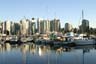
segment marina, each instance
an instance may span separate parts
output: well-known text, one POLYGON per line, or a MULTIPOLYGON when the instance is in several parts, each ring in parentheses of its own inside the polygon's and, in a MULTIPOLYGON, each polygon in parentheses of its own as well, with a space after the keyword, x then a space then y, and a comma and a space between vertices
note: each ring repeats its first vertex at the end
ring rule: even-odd
POLYGON ((96 5, 96 0, 0 0, 0 64, 96 64, 96 5))
POLYGON ((72 46, 85 45, 96 45, 96 37, 94 37, 90 36, 90 37, 85 36, 81 35, 83 36, 71 35, 72 34, 65 35, 61 35, 59 36, 51 34, 53 35, 49 36, 51 35, 44 37, 46 36, 40 36, 38 37, 37 35, 31 36, 25 36, 27 37, 21 36, 1 36, 0 39, 0 44, 5 45, 3 44, 9 43, 11 45, 20 45, 26 43, 31 43, 31 42, 35 44, 44 45, 57 46, 55 45, 63 46, 67 45, 68 46, 72 46))

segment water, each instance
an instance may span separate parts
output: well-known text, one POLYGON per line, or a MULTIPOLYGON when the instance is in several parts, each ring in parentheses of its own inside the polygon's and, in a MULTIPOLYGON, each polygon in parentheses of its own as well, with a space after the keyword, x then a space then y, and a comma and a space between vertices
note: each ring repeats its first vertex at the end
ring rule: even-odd
POLYGON ((66 49, 64 47, 60 47, 56 48, 48 46, 43 46, 32 44, 24 44, 20 46, 12 46, 8 44, 4 45, 6 46, 0 46, 0 64, 96 64, 96 50, 94 45, 86 46, 81 46, 73 47, 66 49))

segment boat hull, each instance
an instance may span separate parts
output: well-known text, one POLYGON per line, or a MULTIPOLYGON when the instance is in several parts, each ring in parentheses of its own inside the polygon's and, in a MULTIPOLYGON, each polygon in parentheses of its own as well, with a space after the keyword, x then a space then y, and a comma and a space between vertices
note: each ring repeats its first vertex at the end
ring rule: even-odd
POLYGON ((96 44, 94 40, 74 40, 74 43, 77 45, 92 45, 96 44))

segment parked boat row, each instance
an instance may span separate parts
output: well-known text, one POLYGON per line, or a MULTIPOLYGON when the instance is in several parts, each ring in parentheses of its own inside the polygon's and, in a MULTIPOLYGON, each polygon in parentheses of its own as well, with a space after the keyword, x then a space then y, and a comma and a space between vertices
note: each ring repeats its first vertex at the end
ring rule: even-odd
POLYGON ((6 39, 5 37, 0 40, 1 44, 7 43, 14 44, 20 44, 25 43, 32 42, 36 44, 38 44, 42 45, 40 44, 45 45, 51 45, 49 46, 57 45, 62 45, 60 46, 67 45, 73 46, 76 45, 92 45, 96 44, 96 38, 85 36, 87 35, 82 34, 78 34, 74 35, 73 33, 67 33, 64 35, 61 34, 57 35, 52 33, 52 34, 48 36, 47 34, 46 37, 44 36, 37 37, 36 35, 37 38, 34 39, 32 36, 27 37, 19 36, 20 37, 14 36, 6 36, 6 39))
POLYGON ((6 37, 5 37, 1 39, 0 40, 0 44, 10 43, 11 44, 18 44, 18 45, 29 42, 34 42, 33 38, 32 37, 28 37, 28 38, 23 37, 11 36, 12 37, 8 36, 6 37))
POLYGON ((77 35, 72 37, 72 35, 69 39, 69 43, 75 43, 77 45, 92 45, 96 44, 96 41, 90 37, 87 36, 82 34, 77 35))
POLYGON ((65 39, 63 40, 59 39, 61 40, 55 39, 56 38, 56 34, 55 37, 52 33, 53 39, 51 36, 51 39, 47 40, 49 39, 37 39, 35 43, 38 44, 43 44, 56 45, 72 45, 70 46, 77 45, 95 45, 96 43, 96 39, 95 39, 91 37, 87 37, 89 36, 82 34, 78 34, 74 35, 71 33, 67 33, 69 34, 65 34, 62 39, 65 39))

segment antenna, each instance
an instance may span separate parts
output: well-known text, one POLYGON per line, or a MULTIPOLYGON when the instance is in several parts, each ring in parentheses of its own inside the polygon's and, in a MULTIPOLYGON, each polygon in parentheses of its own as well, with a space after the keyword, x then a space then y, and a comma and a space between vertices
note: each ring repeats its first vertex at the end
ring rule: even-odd
POLYGON ((57 19, 56 12, 54 12, 54 19, 57 19))
POLYGON ((82 9, 82 21, 84 18, 84 11, 82 9))
MULTIPOLYGON (((48 6, 46 6, 46 10, 47 14, 46 12, 47 15, 45 16, 48 16, 49 11, 48 6)), ((48 18, 49 17, 47 17, 47 18, 48 18)))
POLYGON ((26 17, 24 15, 24 19, 26 19, 26 17))

